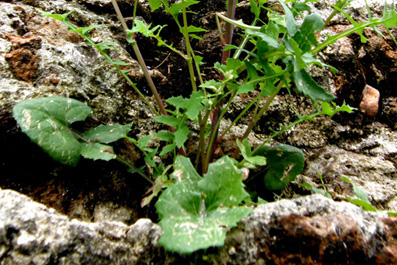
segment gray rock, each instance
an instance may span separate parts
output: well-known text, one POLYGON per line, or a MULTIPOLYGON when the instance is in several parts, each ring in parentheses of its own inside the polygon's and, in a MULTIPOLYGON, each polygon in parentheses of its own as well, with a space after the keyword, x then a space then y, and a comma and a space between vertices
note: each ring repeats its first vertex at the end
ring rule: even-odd
POLYGON ((71 220, 67 217, 58 213, 54 210, 33 201, 29 198, 14 191, 8 190, 0 190, 0 238, 0 264, 116 264, 150 264, 151 257, 149 253, 154 253, 157 247, 156 243, 161 233, 160 228, 147 219, 141 219, 131 227, 119 222, 102 222, 92 223, 82 222, 75 219, 71 220))
POLYGON ((195 260, 200 263, 233 264, 264 264, 268 262, 279 264, 295 263, 300 264, 313 262, 339 264, 347 262, 365 264, 391 264, 397 260, 397 249, 392 236, 396 234, 397 219, 388 217, 382 213, 365 212, 352 204, 343 202, 335 202, 319 195, 315 195, 292 200, 285 200, 257 206, 252 214, 240 222, 238 227, 229 231, 224 247, 215 249, 208 253, 205 260, 200 252, 190 257, 184 257, 171 253, 166 253, 157 244, 162 229, 147 219, 141 219, 131 226, 116 222, 100 222, 90 223, 68 218, 14 191, 0 189, 0 256, 1 264, 157 264, 176 264, 195 260))

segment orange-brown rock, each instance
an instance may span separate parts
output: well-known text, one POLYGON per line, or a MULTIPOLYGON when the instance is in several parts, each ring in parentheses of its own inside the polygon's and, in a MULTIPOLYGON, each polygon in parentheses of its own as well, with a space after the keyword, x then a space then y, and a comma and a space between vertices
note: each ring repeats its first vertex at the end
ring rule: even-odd
POLYGON ((363 91, 363 97, 361 102, 360 103, 359 107, 362 112, 371 117, 375 117, 378 113, 379 109, 379 104, 380 94, 378 90, 368 85, 366 85, 363 91))

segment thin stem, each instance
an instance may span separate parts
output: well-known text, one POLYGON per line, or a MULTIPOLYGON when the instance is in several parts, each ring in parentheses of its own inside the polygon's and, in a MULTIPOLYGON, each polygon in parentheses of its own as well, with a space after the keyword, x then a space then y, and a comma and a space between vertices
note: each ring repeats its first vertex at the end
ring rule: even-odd
MULTIPOLYGON (((142 70, 147 81, 152 93, 153 94, 162 114, 164 115, 168 115, 168 114, 162 101, 159 95, 152 79, 145 62, 139 49, 137 42, 136 42, 134 38, 131 44, 132 46, 135 54, 137 58, 142 70)), ((112 3, 118 17, 121 22, 122 25, 124 30, 127 31, 128 27, 120 10, 116 1, 117 0, 112 0, 112 3)))
MULTIPOLYGON (((265 104, 254 117, 252 121, 246 131, 243 137, 244 138, 248 137, 249 134, 257 123, 262 115, 266 112, 269 107, 271 103, 277 95, 282 87, 284 86, 284 81, 280 81, 280 82, 276 88, 276 89, 270 96, 267 100, 265 104)), ((289 74, 286 74, 285 79, 289 78, 289 74)))
MULTIPOLYGON (((229 109, 230 105, 237 94, 238 93, 234 93, 230 98, 226 107, 221 109, 220 107, 220 103, 224 102, 224 100, 227 94, 223 97, 217 105, 220 109, 219 110, 219 116, 215 125, 211 126, 214 131, 218 132, 220 124, 220 123, 226 112, 229 109)), ((217 133, 216 134, 212 133, 210 137, 208 146, 208 150, 216 150, 217 142, 217 133)), ((214 156, 214 152, 207 152, 205 163, 203 167, 205 169, 204 173, 208 169, 208 165, 212 162, 214 156)))
POLYGON ((152 184, 153 186, 154 182, 140 170, 130 163, 125 159, 117 155, 116 156, 116 160, 120 162, 136 172, 151 184, 152 184))
POLYGON ((196 78, 194 72, 193 62, 192 57, 192 49, 190 43, 188 29, 187 15, 186 8, 185 0, 182 0, 182 5, 183 11, 182 9, 183 21, 183 35, 185 39, 186 47, 187 59, 186 59, 188 66, 191 82, 192 87, 193 91, 197 91, 196 78))

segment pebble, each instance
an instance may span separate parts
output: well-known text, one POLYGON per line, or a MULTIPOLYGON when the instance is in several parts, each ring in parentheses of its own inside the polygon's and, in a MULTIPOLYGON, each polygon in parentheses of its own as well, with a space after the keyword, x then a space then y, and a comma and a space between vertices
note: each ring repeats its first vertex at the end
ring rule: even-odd
POLYGON ((366 85, 363 91, 363 97, 361 102, 360 103, 359 107, 360 111, 371 117, 375 117, 378 113, 379 109, 379 104, 380 94, 378 90, 369 85, 366 85))

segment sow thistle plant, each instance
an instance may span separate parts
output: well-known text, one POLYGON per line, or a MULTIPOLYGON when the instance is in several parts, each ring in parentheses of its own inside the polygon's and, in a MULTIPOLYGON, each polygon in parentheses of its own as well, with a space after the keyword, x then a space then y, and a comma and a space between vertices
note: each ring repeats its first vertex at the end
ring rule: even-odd
POLYGON ((226 16, 218 12, 216 16, 223 49, 221 61, 213 66, 220 72, 221 79, 204 80, 201 69, 204 58, 196 55, 190 43, 190 39, 200 39, 200 34, 204 29, 188 24, 189 8, 200 1, 183 0, 171 4, 164 0, 148 0, 152 10, 160 9, 172 16, 185 41, 186 50, 179 50, 162 38, 161 31, 166 25, 148 25, 136 18, 137 0, 133 12, 133 28, 128 28, 115 1, 111 1, 125 31, 127 40, 131 45, 150 87, 157 106, 153 105, 139 90, 120 66, 128 65, 122 61, 112 59, 108 52, 119 45, 113 42, 95 43, 90 37, 89 32, 103 25, 79 28, 67 19, 71 12, 62 15, 45 13, 43 15, 59 20, 67 25, 70 31, 82 35, 89 45, 97 49, 118 71, 153 111, 156 120, 168 129, 137 139, 128 137, 132 124, 107 126, 103 125, 84 132, 76 131, 72 126, 75 121, 83 121, 91 114, 91 109, 85 104, 73 99, 63 98, 36 98, 21 102, 14 107, 13 114, 21 128, 32 140, 57 161, 73 166, 77 164, 80 157, 106 160, 117 159, 129 166, 130 170, 139 174, 151 183, 150 194, 143 200, 142 205, 148 205, 153 198, 159 196, 155 206, 158 212, 163 233, 159 243, 168 250, 183 253, 190 253, 213 246, 222 246, 228 230, 237 225, 238 221, 250 214, 252 210, 249 205, 253 203, 244 185, 249 169, 259 167, 265 169, 264 184, 270 190, 282 189, 302 172, 305 160, 302 151, 295 147, 283 144, 272 146, 266 145, 276 136, 305 121, 315 121, 316 117, 322 115, 332 116, 338 112, 350 112, 354 109, 346 105, 338 106, 331 101, 336 98, 323 89, 308 73, 308 68, 314 64, 336 70, 316 59, 316 54, 327 46, 352 33, 358 33, 365 42, 363 30, 368 27, 383 25, 387 28, 397 25, 397 16, 394 5, 385 6, 383 17, 375 19, 370 16, 368 21, 358 23, 341 9, 351 1, 339 0, 334 7, 335 11, 325 22, 318 14, 311 13, 307 1, 279 1, 285 13, 275 12, 264 6, 266 0, 250 0, 251 10, 255 17, 251 25, 235 19, 236 0, 228 0, 226 16), (191 83, 191 95, 186 98, 181 96, 168 98, 166 108, 151 78, 136 41, 137 33, 156 40, 159 46, 166 47, 183 58, 188 66, 191 83), (298 118, 290 124, 275 132, 259 146, 252 148, 247 138, 282 88, 301 94, 311 99, 317 110, 310 114, 302 116, 294 110, 298 118), (242 156, 233 158, 226 155, 217 159, 215 154, 220 142, 244 115, 252 115, 243 139, 236 140, 242 156), (116 154, 109 144, 121 138, 127 138, 143 152, 148 171, 131 165, 116 154), (219 131, 221 123, 234 98, 257 90, 257 95, 224 131, 219 131), (317 37, 334 15, 343 12, 352 24, 352 28, 318 43, 317 37), (197 146, 197 155, 193 161, 186 156, 185 144, 192 132, 191 123, 197 123, 199 139, 197 146), (239 27, 245 32, 240 46, 232 45, 233 27, 239 27), (173 155, 173 165, 155 164, 154 157, 167 155, 173 155), (149 148, 148 144, 153 137, 167 143, 164 148, 149 148), (226 21, 225 34, 221 31, 220 20, 226 21), (144 172, 153 172, 150 177, 144 172), (297 23, 298 16, 303 22, 297 23), (248 50, 248 42, 252 48, 248 50))

